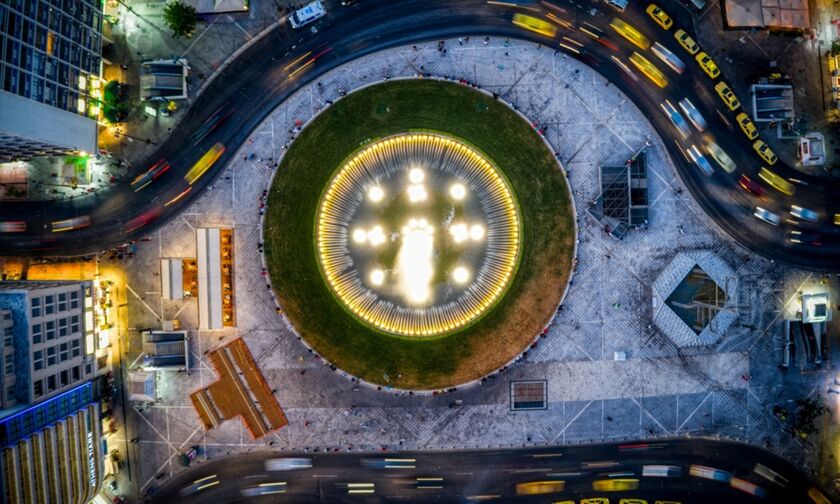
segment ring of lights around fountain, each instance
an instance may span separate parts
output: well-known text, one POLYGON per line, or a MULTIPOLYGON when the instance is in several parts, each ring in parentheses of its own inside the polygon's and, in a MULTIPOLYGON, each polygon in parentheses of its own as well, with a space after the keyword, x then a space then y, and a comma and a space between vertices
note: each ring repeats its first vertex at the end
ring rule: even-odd
POLYGON ((515 199, 506 180, 488 159, 471 147, 453 137, 427 133, 407 133, 392 136, 373 142, 355 153, 338 169, 323 194, 316 219, 317 254, 321 271, 334 295, 357 317, 378 330, 403 336, 418 337, 439 336, 462 328, 477 319, 496 302, 506 289, 515 271, 520 249, 520 219, 515 199))

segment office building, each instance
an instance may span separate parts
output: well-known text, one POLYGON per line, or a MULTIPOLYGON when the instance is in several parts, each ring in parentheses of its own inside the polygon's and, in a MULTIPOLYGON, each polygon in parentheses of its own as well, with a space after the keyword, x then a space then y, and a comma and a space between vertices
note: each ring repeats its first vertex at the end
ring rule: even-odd
POLYGON ((0 374, 0 419, 27 405, 36 404, 93 379, 96 373, 92 282, 58 282, 44 281, 32 282, 20 281, 16 282, 0 282, 0 317, 3 329, 3 368, 0 374))
POLYGON ((0 3, 0 159, 26 159, 33 156, 96 151, 97 139, 97 119, 99 115, 101 91, 102 2, 95 0, 7 0, 0 3))

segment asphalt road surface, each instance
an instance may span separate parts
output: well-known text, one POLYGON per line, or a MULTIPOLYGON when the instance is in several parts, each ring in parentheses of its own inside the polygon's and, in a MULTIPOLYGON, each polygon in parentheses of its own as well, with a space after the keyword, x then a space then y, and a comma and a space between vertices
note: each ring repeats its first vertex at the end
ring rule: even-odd
POLYGON ((307 453, 265 452, 224 457, 204 462, 179 474, 160 488, 145 488, 150 503, 309 502, 476 502, 487 500, 498 502, 558 502, 603 496, 618 504, 620 498, 641 498, 652 504, 658 500, 683 503, 771 503, 802 504, 814 502, 805 493, 812 487, 805 475, 785 460, 767 451, 744 444, 706 439, 682 439, 626 444, 606 444, 528 449, 451 451, 445 452, 307 453), (629 480, 635 489, 622 491, 594 490, 603 481, 629 480), (299 468, 267 470, 269 459, 298 459, 299 468), (644 466, 671 466, 669 477, 643 475, 644 466), (552 482, 542 488, 542 494, 526 494, 528 482, 552 482))
MULTIPOLYGON (((558 1, 554 3, 523 1, 504 4, 470 0, 365 0, 352 7, 331 7, 326 17, 315 24, 318 33, 282 26, 253 45, 224 71, 195 102, 174 134, 132 176, 108 189, 72 200, 3 203, 0 220, 27 222, 25 233, 0 233, 0 254, 71 255, 92 253, 145 235, 184 209, 206 189, 257 125, 289 95, 330 69, 364 55, 390 47, 465 35, 525 39, 563 50, 559 42, 575 49, 568 54, 585 62, 626 93, 653 123, 678 167, 680 177, 711 219, 743 245, 766 257, 808 269, 837 270, 840 263, 840 226, 833 224, 834 213, 840 213, 840 182, 802 174, 778 161, 771 169, 794 184, 796 193, 790 197, 759 181, 758 170, 765 165, 715 92, 714 84, 727 76, 710 79, 672 36, 678 26, 690 29, 690 19, 682 4, 669 0, 658 2, 676 21, 668 32, 657 26, 643 10, 647 2, 633 3, 621 15, 603 3, 558 1), (686 70, 680 75, 668 68, 648 50, 638 49, 610 28, 610 20, 617 16, 629 22, 653 41, 658 41, 685 62, 686 70), (681 98, 689 97, 710 125, 703 134, 694 129, 686 140, 681 137, 660 106, 667 99, 675 106, 681 98), (731 174, 716 166, 713 176, 705 176, 685 154, 690 145, 700 147, 713 138, 738 165, 731 174), (511 17, 518 12, 548 19, 551 12, 559 32, 552 38, 513 26, 511 17), (629 57, 635 49, 659 67, 670 83, 662 90, 629 64, 629 57), (221 157, 191 185, 183 177, 217 142, 227 148, 221 157), (171 168, 141 190, 129 183, 163 158, 171 168), (767 193, 763 200, 746 192, 737 183, 741 173, 762 184, 767 193), (789 209, 795 204, 818 212, 819 221, 812 223, 790 218, 789 209), (78 217, 90 221, 87 227, 61 232, 52 231, 52 223, 78 217), (781 225, 773 226, 754 218, 753 211, 759 205, 781 216, 781 225), (819 235, 820 246, 790 243, 790 230, 819 235), (208 131, 220 116, 225 118, 208 131)), ((730 82, 743 104, 748 100, 743 86, 730 82)))

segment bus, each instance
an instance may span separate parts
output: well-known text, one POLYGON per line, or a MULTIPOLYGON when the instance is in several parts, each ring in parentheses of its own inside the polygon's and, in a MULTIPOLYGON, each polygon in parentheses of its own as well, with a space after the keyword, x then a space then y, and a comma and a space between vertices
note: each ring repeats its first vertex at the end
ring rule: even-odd
POLYGON ((668 80, 660 70, 648 60, 639 53, 634 51, 630 58, 631 63, 648 78, 659 87, 663 88, 668 84, 668 80))
POLYGON ((759 172, 759 177, 771 186, 784 194, 791 196, 795 193, 795 187, 790 182, 765 167, 762 167, 759 172))
POLYGON ((192 185, 218 160, 225 151, 224 145, 220 143, 216 143, 213 147, 210 148, 188 172, 184 177, 188 184, 192 185))
POLYGON ((547 37, 554 37, 557 32, 557 28, 552 24, 541 19, 520 13, 513 14, 512 24, 530 31, 538 33, 547 37))

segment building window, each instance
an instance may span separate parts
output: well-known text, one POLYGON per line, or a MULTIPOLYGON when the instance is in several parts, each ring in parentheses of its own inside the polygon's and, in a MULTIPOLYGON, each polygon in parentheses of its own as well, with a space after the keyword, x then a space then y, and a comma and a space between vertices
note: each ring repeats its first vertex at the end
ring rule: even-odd
POLYGON ((3 320, 11 320, 11 313, 9 312, 4 312, 3 315, 3 320))
POLYGON ((31 299, 31 315, 33 318, 41 316, 41 297, 35 297, 31 299))
POLYGON ((67 336, 68 332, 68 326, 69 322, 67 318, 63 318, 58 320, 59 328, 59 337, 62 337, 67 336))
POLYGON ((68 384, 69 374, 68 370, 62 370, 60 373, 60 386, 65 386, 68 384))
POLYGON ((56 335, 55 326, 55 321, 49 321, 45 323, 46 327, 46 339, 47 341, 55 339, 56 335))
POLYGON ((35 370, 39 370, 43 369, 43 363, 44 356, 42 350, 38 350, 33 353, 33 364, 35 370))
POLYGON ((4 328, 3 332, 3 336, 4 346, 6 346, 10 347, 13 345, 12 340, 13 332, 13 328, 12 326, 8 326, 4 328))
POLYGON ((53 392, 56 388, 56 379, 55 375, 50 375, 47 379, 47 388, 48 392, 53 392))
POLYGON ((54 366, 56 363, 56 348, 57 347, 54 346, 47 348, 47 366, 54 366))
POLYGON ((38 380, 33 384, 34 390, 34 394, 36 398, 42 396, 44 392, 43 389, 43 380, 38 380))
POLYGON ((5 374, 9 375, 14 373, 14 354, 6 354, 4 358, 5 370, 5 374))
POLYGON ((58 312, 62 312, 67 310, 67 293, 60 293, 58 296, 58 312))
POLYGON ((92 374, 92 365, 91 363, 87 363, 85 366, 85 374, 88 375, 92 374))
POLYGON ((70 308, 73 309, 78 309, 79 305, 79 291, 71 291, 70 294, 70 308))
POLYGON ((72 369, 72 378, 74 382, 79 380, 80 378, 80 370, 81 372, 80 366, 74 366, 72 369))
POLYGON ((44 299, 45 314, 53 314, 55 311, 55 295, 47 295, 44 299))
POLYGON ((78 357, 80 354, 80 345, 81 339, 76 339, 71 341, 72 355, 74 357, 78 357))
POLYGON ((37 344, 42 342, 42 326, 39 322, 39 324, 33 324, 31 328, 32 334, 33 344, 37 344))
POLYGON ((14 385, 10 385, 7 389, 7 400, 11 400, 15 395, 15 387, 14 385))
POLYGON ((65 361, 69 358, 69 347, 68 343, 61 343, 60 348, 60 362, 64 362, 65 361))
POLYGON ((71 333, 79 333, 80 331, 80 317, 77 315, 73 315, 71 318, 71 333))

